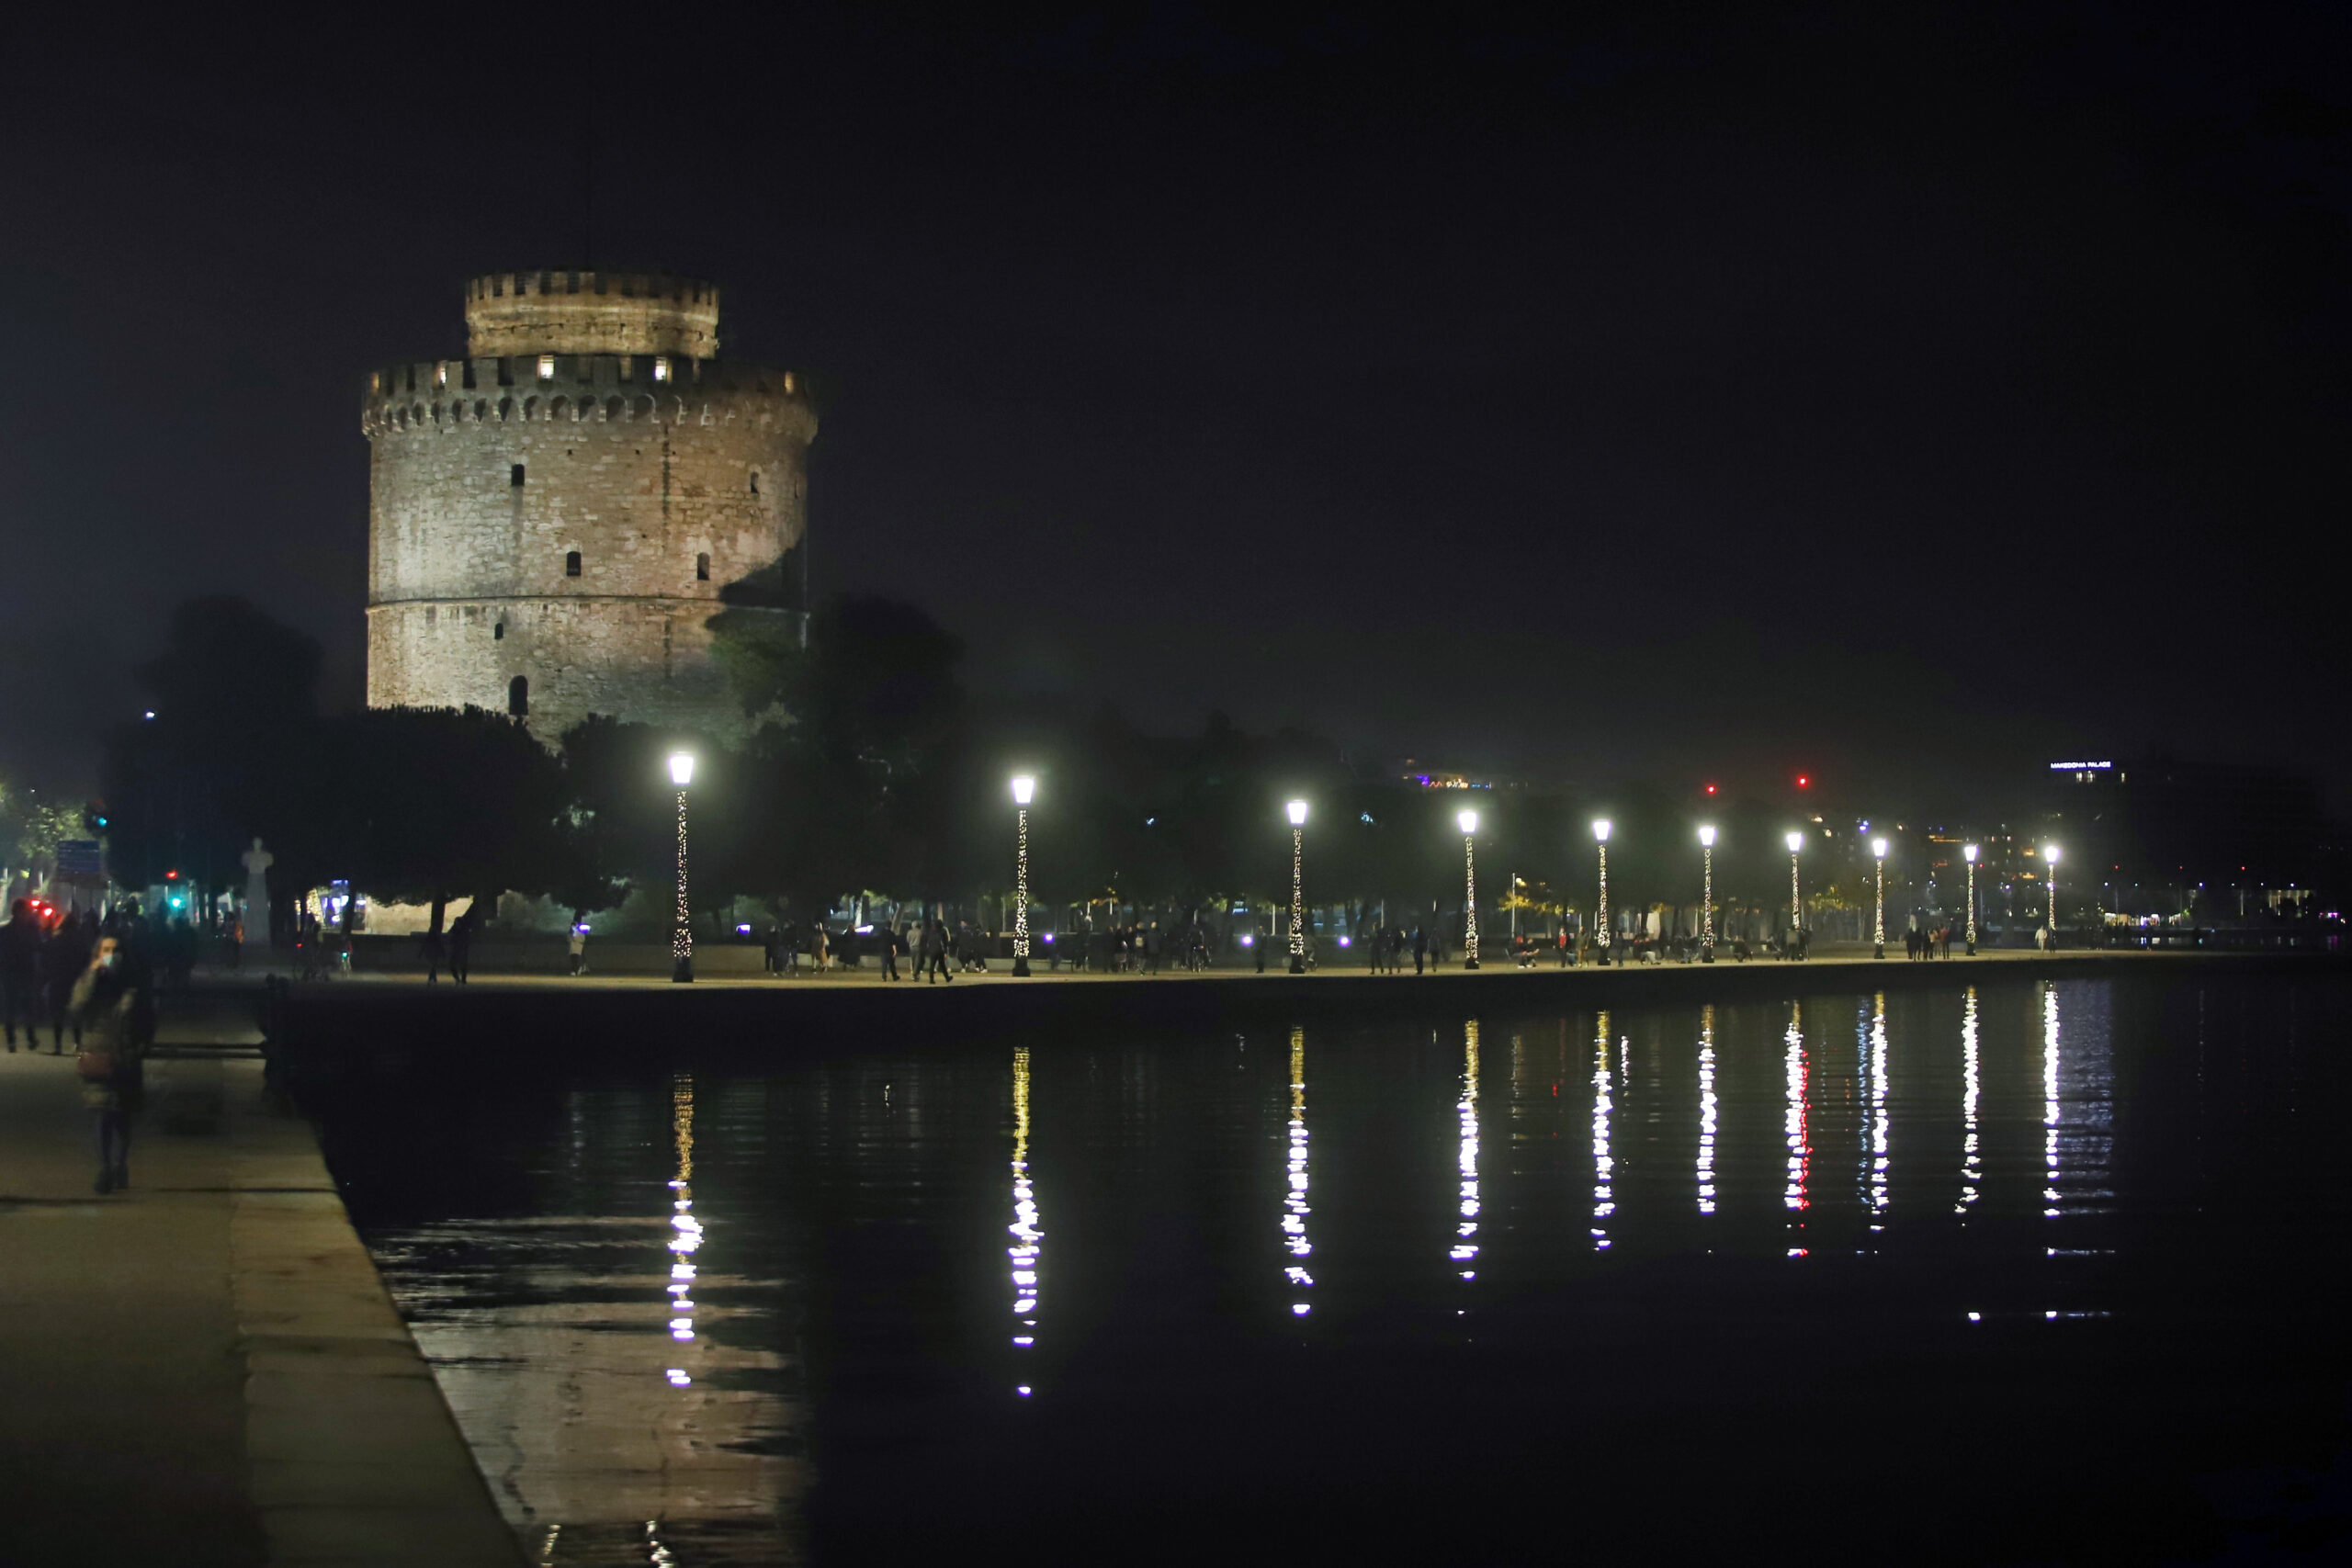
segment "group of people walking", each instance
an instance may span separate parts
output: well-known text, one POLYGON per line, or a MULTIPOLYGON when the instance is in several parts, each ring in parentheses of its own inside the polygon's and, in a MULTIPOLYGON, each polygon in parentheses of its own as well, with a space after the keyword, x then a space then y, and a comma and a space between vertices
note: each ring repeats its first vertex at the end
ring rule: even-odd
POLYGON ((52 1035, 52 1055, 61 1052, 64 1033, 72 1026, 78 1043, 81 1031, 73 1025, 69 1003, 72 988, 87 966, 101 932, 96 911, 37 910, 30 899, 17 898, 11 907, 7 921, 0 927, 0 1010, 7 1052, 15 1052, 21 1024, 28 1049, 37 1048, 39 1032, 45 1021, 52 1035))

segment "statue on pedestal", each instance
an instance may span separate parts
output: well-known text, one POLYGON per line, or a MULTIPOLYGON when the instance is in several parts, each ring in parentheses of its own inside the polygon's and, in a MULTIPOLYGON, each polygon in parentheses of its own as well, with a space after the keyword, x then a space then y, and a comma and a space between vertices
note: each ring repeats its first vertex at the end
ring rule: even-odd
POLYGON ((245 918, 248 939, 257 933, 266 946, 270 938, 269 898, 265 872, 274 863, 275 856, 265 849, 261 838, 254 837, 250 850, 239 857, 247 873, 245 894, 245 918))

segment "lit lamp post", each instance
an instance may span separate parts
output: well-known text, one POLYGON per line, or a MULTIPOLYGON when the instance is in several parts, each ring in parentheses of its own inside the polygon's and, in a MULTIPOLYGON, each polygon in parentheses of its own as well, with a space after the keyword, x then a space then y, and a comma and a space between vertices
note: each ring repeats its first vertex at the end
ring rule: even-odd
POLYGON ((1803 931, 1801 892, 1799 871, 1799 856, 1804 839, 1803 832, 1792 830, 1784 836, 1784 841, 1791 854, 1792 895, 1792 946, 1802 941, 1803 931))
POLYGON ((677 823, 676 831, 676 899, 673 941, 673 982, 690 982, 694 979, 688 887, 687 795, 696 761, 689 751, 673 752, 667 759, 668 771, 676 789, 677 823))
POLYGON ((1966 955, 1974 956, 1977 952, 1977 914, 1974 889, 1974 873, 1979 852, 1979 845, 1973 843, 1963 846, 1963 854, 1967 866, 1967 890, 1966 955))
POLYGON ((1286 811, 1294 831, 1294 865, 1289 973, 1301 976, 1306 972, 1305 954, 1305 910, 1303 897, 1303 829, 1308 815, 1308 803, 1301 798, 1287 802, 1286 811))
POLYGON ((2060 857, 2060 846, 2053 843, 2044 846, 2045 876, 2048 915, 2047 922, 2049 949, 2054 951, 2058 944, 2058 932, 2056 919, 2056 869, 2060 857))
POLYGON ((1034 797, 1035 781, 1033 775, 1014 775, 1009 783, 1017 811, 1016 908, 1013 932, 1014 960, 1012 973, 1016 976, 1030 976, 1028 848, 1027 809, 1034 797))
POLYGON ((1888 847, 1887 840, 1882 837, 1871 840, 1871 849, 1876 863, 1876 902, 1873 931, 1874 957, 1882 960, 1885 957, 1884 912, 1884 863, 1888 847))
POLYGON ((1595 920, 1596 963, 1605 967, 1609 961, 1611 936, 1608 909, 1608 889, 1606 865, 1606 850, 1612 826, 1610 819, 1594 819, 1591 825, 1599 853, 1599 894, 1595 920))
POLYGON ((1476 810, 1465 808, 1457 814, 1457 823, 1465 840, 1465 969, 1474 970, 1479 968, 1478 951, 1478 935, 1476 910, 1475 852, 1475 836, 1478 824, 1478 815, 1476 810))
POLYGON ((1702 901, 1702 963, 1713 963, 1714 934, 1712 909, 1712 852, 1717 830, 1710 824, 1697 829, 1702 848, 1702 863, 1703 869, 1702 901))

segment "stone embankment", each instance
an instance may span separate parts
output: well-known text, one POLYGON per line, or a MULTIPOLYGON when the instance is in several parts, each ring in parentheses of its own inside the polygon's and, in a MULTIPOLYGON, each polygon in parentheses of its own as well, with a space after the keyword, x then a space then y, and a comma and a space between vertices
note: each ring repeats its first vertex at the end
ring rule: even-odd
POLYGON ((350 1224, 311 1130, 268 1087, 251 1015, 218 1009, 209 1017, 167 1014, 123 1193, 94 1195, 95 1157, 67 1039, 62 1055, 0 1054, 0 1563, 424 1564, 516 1568, 523 1560, 435 1385, 350 1224))

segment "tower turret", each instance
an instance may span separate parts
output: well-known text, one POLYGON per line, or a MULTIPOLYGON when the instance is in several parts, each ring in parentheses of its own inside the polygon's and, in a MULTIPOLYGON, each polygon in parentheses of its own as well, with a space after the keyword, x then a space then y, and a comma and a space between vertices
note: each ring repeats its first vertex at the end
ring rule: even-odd
POLYGON ((727 607, 805 620, 806 457, 817 422, 794 372, 717 360, 718 291, 709 284, 653 274, 522 272, 473 278, 465 290, 472 354, 466 359, 404 363, 371 373, 365 387, 361 424, 371 444, 368 701, 371 705, 485 706, 517 714, 548 743, 591 714, 727 733, 741 724, 711 652, 710 618, 727 607))

